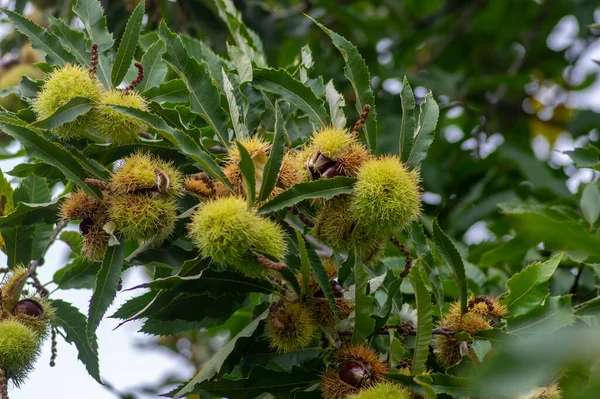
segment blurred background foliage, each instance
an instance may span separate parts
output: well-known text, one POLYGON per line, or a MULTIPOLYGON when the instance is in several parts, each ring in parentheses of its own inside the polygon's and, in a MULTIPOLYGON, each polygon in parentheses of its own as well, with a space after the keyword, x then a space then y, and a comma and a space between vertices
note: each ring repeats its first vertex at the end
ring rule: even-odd
MULTIPOLYGON (((600 282, 600 239, 596 224, 600 210, 600 193, 596 184, 600 152, 596 146, 600 117, 593 107, 599 107, 598 88, 599 30, 587 27, 600 19, 599 2, 592 0, 389 0, 360 1, 340 0, 235 0, 246 24, 261 36, 269 64, 277 68, 300 64, 300 48, 307 43, 312 51, 314 75, 333 80, 353 110, 354 92, 341 72, 345 64, 327 36, 306 17, 305 13, 355 43, 370 69, 380 126, 379 149, 397 153, 397 137, 401 116, 400 94, 403 75, 409 77, 419 103, 431 90, 441 107, 437 136, 421 169, 424 192, 424 225, 430 229, 433 216, 454 239, 467 263, 468 286, 475 294, 501 294, 509 277, 531 262, 543 259, 558 251, 567 251, 552 281, 552 296, 573 294, 572 303, 580 313, 579 323, 597 325, 597 319, 592 316, 600 282)), ((145 31, 154 31, 163 17, 171 28, 203 40, 218 54, 227 53, 228 32, 211 0, 147 0, 145 31)), ((182 354, 199 369, 228 334, 233 335, 248 322, 244 318, 211 330, 160 339, 155 343, 182 354)), ((8 7, 25 11, 42 26, 52 17, 72 18, 73 27, 78 25, 71 10, 73 0, 38 0, 31 3, 15 0, 8 7)), ((26 38, 11 32, 1 43, 0 84, 15 65, 36 63, 25 46, 26 38)), ((103 0, 108 26, 118 39, 136 0, 103 0)), ((449 270, 442 282, 448 297, 455 291, 449 270)), ((387 262, 401 268, 402 259, 391 257, 387 262)), ((147 388, 147 392, 162 392, 161 385, 147 388)), ((351 123, 359 116, 348 114, 351 123)))

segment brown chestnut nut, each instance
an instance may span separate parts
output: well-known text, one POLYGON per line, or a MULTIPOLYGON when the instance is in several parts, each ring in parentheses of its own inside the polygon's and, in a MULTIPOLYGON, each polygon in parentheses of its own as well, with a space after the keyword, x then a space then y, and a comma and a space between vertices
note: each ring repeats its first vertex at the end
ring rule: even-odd
POLYGON ((20 314, 24 314, 28 316, 35 317, 43 317, 44 313, 43 307, 36 301, 32 299, 24 299, 17 303, 13 309, 12 314, 16 316, 20 314))
POLYGON ((353 387, 358 388, 362 386, 363 382, 369 379, 369 373, 366 367, 362 363, 354 361, 347 361, 340 369, 338 375, 341 381, 353 387))

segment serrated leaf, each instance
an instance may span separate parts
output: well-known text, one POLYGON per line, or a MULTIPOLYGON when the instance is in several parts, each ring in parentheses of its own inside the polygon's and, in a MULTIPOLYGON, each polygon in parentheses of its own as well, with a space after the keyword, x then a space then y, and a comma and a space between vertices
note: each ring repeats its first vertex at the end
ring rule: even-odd
POLYGON ((511 318, 528 313, 540 304, 549 294, 549 282, 551 278, 561 261, 564 253, 559 253, 552 258, 544 262, 531 264, 518 273, 513 275, 506 283, 508 291, 503 297, 501 301, 508 309, 508 313, 507 318, 511 318))
POLYGON ((331 38, 333 43, 340 52, 345 62, 344 72, 346 77, 350 82, 356 96, 356 110, 360 116, 364 105, 371 105, 370 115, 363 128, 364 140, 371 151, 375 152, 377 149, 377 137, 378 133, 377 118, 375 103, 375 99, 371 87, 371 83, 368 69, 364 60, 356 47, 350 41, 311 18, 312 21, 318 26, 331 38))
POLYGON ((61 19, 49 16, 50 26, 51 28, 59 39, 63 47, 69 50, 74 56, 79 64, 85 66, 89 66, 90 56, 90 49, 86 43, 86 38, 83 32, 79 30, 72 29, 66 22, 61 19))
POLYGON ((296 204, 306 199, 319 198, 330 199, 337 195, 344 194, 348 194, 353 192, 356 179, 347 177, 337 177, 329 179, 322 179, 310 182, 297 184, 285 191, 281 193, 260 207, 257 213, 262 214, 271 213, 296 204))
POLYGON ((600 314, 600 296, 585 302, 581 303, 574 307, 576 317, 577 316, 594 316, 600 314))
POLYGON ((305 246, 307 256, 315 279, 323 292, 326 299, 327 299, 337 321, 339 315, 336 300, 328 274, 324 267, 320 258, 311 244, 305 246))
POLYGON ((19 265, 27 265, 32 259, 32 245, 34 236, 35 228, 34 226, 21 226, 1 230, 2 237, 4 248, 7 258, 7 264, 10 270, 19 265))
POLYGON ((169 30, 163 19, 160 26, 160 37, 166 44, 166 52, 163 56, 163 58, 185 83, 190 93, 191 110, 201 116, 208 124, 217 136, 223 145, 227 146, 229 142, 229 135, 227 129, 226 116, 223 110, 220 106, 221 95, 218 90, 213 84, 210 76, 204 64, 199 62, 194 58, 190 57, 182 42, 181 38, 169 30))
POLYGON ((418 375, 425 372, 425 364, 429 355, 429 346, 431 342, 433 327, 433 319, 431 297, 425 286, 422 275, 421 266, 421 257, 419 257, 416 263, 413 267, 409 275, 409 279, 414 289, 418 320, 417 325, 417 331, 415 341, 415 346, 412 364, 412 375, 418 375))
POLYGON ((333 80, 330 80, 326 86, 326 97, 329 107, 330 115, 332 124, 336 127, 342 129, 346 127, 347 122, 345 114, 343 109, 346 105, 343 95, 336 90, 333 83, 333 80))
POLYGON ((65 104, 61 106, 51 115, 45 119, 35 122, 33 125, 39 128, 46 129, 52 129, 74 120, 78 117, 86 113, 92 109, 94 105, 90 103, 89 98, 79 97, 74 97, 65 104))
POLYGON ((424 101, 420 107, 420 112, 418 120, 416 132, 413 145, 407 160, 407 164, 413 168, 418 168, 421 162, 426 156, 429 148, 434 138, 439 115, 439 107, 433 97, 432 93, 430 91, 425 97, 424 101))
POLYGON ((141 94, 148 100, 160 103, 168 102, 171 103, 184 103, 188 101, 189 97, 189 92, 184 82, 179 79, 174 79, 162 84, 152 87, 141 94))
POLYGON ((259 201, 263 201, 267 199, 276 185, 284 156, 285 144, 285 123, 284 118, 279 107, 278 101, 275 105, 275 129, 273 141, 269 157, 265 166, 263 173, 263 182, 260 189, 259 201))
POLYGON ((135 8, 128 21, 121 39, 118 50, 115 57, 111 76, 112 80, 112 84, 116 87, 121 83, 129 68, 133 59, 138 43, 144 15, 145 11, 145 1, 140 1, 135 8))
POLYGON ((240 154, 240 158, 239 165, 240 170, 244 179, 244 186, 246 193, 246 197, 250 206, 253 205, 256 198, 256 174, 255 165, 250 155, 246 149, 240 142, 236 142, 237 147, 240 154))
POLYGON ((590 183, 584 188, 580 202, 580 207, 582 211, 584 217, 587 222, 592 225, 597 221, 600 214, 600 191, 595 183, 590 183))
POLYGON ((68 264, 55 272, 53 278, 53 282, 61 289, 89 289, 94 288, 96 277, 100 269, 100 264, 87 261, 84 257, 78 257, 73 262, 68 264))
POLYGON ((88 341, 94 338, 96 330, 106 311, 112 303, 115 297, 123 266, 124 256, 124 239, 121 239, 121 244, 108 247, 96 278, 93 295, 90 302, 87 332, 88 341))
POLYGON ((563 296, 547 297, 544 302, 525 314, 510 319, 507 325, 507 332, 521 336, 531 334, 540 335, 551 334, 564 327, 569 326, 574 324, 576 319, 573 311, 571 297, 570 295, 563 296))
POLYGON ((224 69, 222 69, 223 86, 228 104, 233 128, 236 139, 240 140, 245 137, 245 135, 240 119, 240 115, 235 96, 233 87, 224 69))
POLYGON ((22 202, 18 204, 14 211, 7 215, 0 218, 0 231, 14 227, 27 226, 35 225, 41 223, 53 224, 58 218, 57 213, 58 211, 57 200, 47 203, 31 204, 22 202))
POLYGON ((327 125, 327 114, 322 100, 318 98, 311 89, 292 77, 285 69, 258 68, 254 70, 254 76, 252 85, 262 90, 276 94, 282 99, 290 102, 298 107, 303 112, 307 115, 314 124, 320 127, 327 125))
POLYGON ((237 71, 240 78, 240 84, 247 82, 251 82, 253 79, 253 74, 252 63, 249 57, 241 50, 236 46, 231 45, 227 42, 227 49, 230 59, 237 71))
POLYGON ((460 295, 461 315, 467 312, 467 285, 465 267, 461 256, 449 238, 441 229, 436 218, 433 223, 433 236, 436 246, 445 262, 451 267, 454 272, 454 277, 458 285, 460 295))
POLYGON ((184 133, 167 125, 164 120, 150 113, 133 108, 117 106, 110 106, 126 115, 131 116, 148 123, 154 129, 164 138, 179 148, 180 152, 186 155, 200 164, 204 171, 213 177, 224 183, 227 187, 231 187, 231 185, 214 159, 197 144, 191 137, 184 133))
POLYGON ((111 87, 112 62, 106 53, 112 49, 114 43, 112 35, 108 31, 106 25, 106 20, 102 6, 98 0, 77 0, 77 2, 73 7, 73 11, 80 19, 84 26, 89 38, 88 45, 91 49, 91 44, 97 44, 99 56, 98 59, 98 77, 106 89, 111 87))
POLYGON ((407 162, 409 158, 413 145, 415 130, 415 100, 413 92, 407 77, 405 75, 403 82, 403 86, 400 95, 402 110, 402 120, 400 128, 399 147, 399 154, 403 162, 407 162))
POLYGON ((355 254, 354 272, 355 284, 355 315, 354 328, 352 338, 352 342, 355 344, 359 344, 364 343, 364 340, 372 334, 376 323, 374 319, 370 317, 374 300, 367 291, 369 284, 369 277, 361 261, 360 262, 361 257, 355 254))
MULTIPOLYGON (((159 39, 151 45, 145 52, 141 59, 141 63, 144 68, 144 79, 137 87, 138 90, 143 93, 163 83, 167 74, 168 68, 166 64, 162 59, 162 56, 166 50, 166 43, 159 39)), ((148 97, 144 94, 146 98, 148 97)))
POLYGON ((47 62, 54 65, 63 65, 67 63, 75 63, 75 57, 61 46, 55 45, 60 42, 58 37, 54 34, 49 32, 29 19, 17 13, 7 9, 3 8, 1 9, 12 22, 16 29, 23 34, 28 37, 33 47, 45 53, 47 58, 47 62))
POLYGON ((232 353, 235 348, 237 341, 241 338, 246 338, 252 336, 262 320, 266 319, 269 313, 269 309, 266 309, 226 344, 207 362, 203 366, 200 372, 193 377, 185 386, 177 390, 173 397, 175 398, 179 398, 194 392, 196 386, 206 381, 208 381, 218 374, 227 357, 232 353))
MULTIPOLYGON (((293 368, 290 373, 286 371, 282 372, 268 370, 258 365, 252 369, 246 378, 241 378, 238 376, 231 376, 227 375, 212 381, 206 381, 197 385, 191 393, 199 394, 203 399, 227 397, 229 399, 251 399, 261 397, 261 394, 268 393, 270 398, 279 399, 289 399, 291 394, 296 390, 302 388, 306 388, 319 381, 319 375, 313 370, 307 370, 297 367, 293 368)), ((174 391, 166 396, 177 398, 182 396, 175 396, 178 391, 174 391)))
POLYGON ((261 67, 266 65, 263 46, 259 36, 245 25, 242 19, 241 14, 236 8, 232 0, 216 0, 215 3, 219 16, 226 25, 236 45, 254 62, 261 67))
POLYGON ((58 168, 64 175, 68 179, 72 181, 80 187, 87 193, 95 197, 97 196, 94 190, 86 186, 85 180, 88 176, 83 166, 76 160, 72 154, 59 144, 51 141, 47 139, 36 131, 25 127, 12 124, 0 114, 0 128, 20 142, 27 150, 29 155, 40 159, 49 164, 58 168))
POLYGON ((147 292, 139 296, 135 297, 128 300, 113 314, 108 318, 124 319, 128 319, 132 317, 150 304, 156 296, 156 292, 147 292))
POLYGON ((63 329, 65 333, 65 338, 68 343, 75 344, 78 350, 78 359, 85 365, 88 372, 95 380, 101 383, 99 369, 97 339, 95 334, 90 337, 86 335, 87 322, 85 316, 79 312, 79 310, 69 303, 61 300, 53 300, 52 305, 56 312, 54 321, 56 325, 63 329))

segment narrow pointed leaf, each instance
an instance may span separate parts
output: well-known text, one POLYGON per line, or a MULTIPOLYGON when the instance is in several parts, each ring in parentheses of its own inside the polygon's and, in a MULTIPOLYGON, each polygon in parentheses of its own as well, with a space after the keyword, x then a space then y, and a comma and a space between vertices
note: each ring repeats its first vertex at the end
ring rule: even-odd
POLYGON ((413 146, 413 142, 415 131, 415 100, 413 92, 407 77, 405 75, 403 82, 402 90, 400 94, 402 110, 402 120, 400 129, 399 148, 399 154, 403 162, 407 162, 413 146))
POLYGON ((244 180, 244 185, 246 192, 246 196, 250 206, 254 203, 256 196, 256 176, 255 165, 250 155, 244 146, 240 142, 236 142, 237 147, 240 155, 239 167, 242 173, 244 180))
POLYGON ((121 239, 121 244, 108 247, 96 279, 93 295, 90 301, 87 334, 88 341, 95 339, 95 333, 105 313, 115 298, 123 266, 124 256, 124 239, 121 239))
POLYGON ((344 70, 346 78, 350 81, 356 96, 356 109, 359 115, 362 113, 363 106, 369 104, 371 107, 370 115, 363 129, 364 133, 364 139, 368 147, 374 152, 377 150, 377 137, 378 133, 377 118, 375 104, 375 99, 371 88, 371 84, 369 72, 365 62, 358 50, 352 43, 342 36, 329 29, 313 19, 313 22, 318 26, 331 38, 333 43, 340 52, 345 62, 345 66, 344 70))
POLYGON ((311 268, 313 272, 313 275, 319 286, 323 292, 326 299, 327 299, 337 321, 339 315, 336 300, 328 274, 324 267, 320 258, 313 247, 310 244, 306 246, 306 251, 311 268))
POLYGON ((372 334, 376 324, 376 321, 372 318, 370 316, 372 312, 372 307, 374 299, 369 295, 367 291, 369 284, 369 277, 364 268, 359 256, 355 256, 354 272, 355 282, 355 320, 354 329, 352 337, 352 342, 356 344, 364 343, 364 340, 372 334))
POLYGON ((179 76, 185 83, 190 93, 191 108, 193 112, 197 113, 206 121, 223 145, 228 145, 229 139, 225 111, 220 107, 221 94, 217 88, 213 85, 211 77, 205 65, 189 55, 180 37, 170 31, 163 20, 160 26, 160 37, 166 44, 166 52, 163 58, 179 76))
POLYGON ((235 136, 237 140, 244 138, 244 133, 240 119, 240 115, 239 110, 235 96, 233 86, 228 77, 224 69, 222 69, 223 85, 228 104, 233 128, 235 136))
POLYGON ((276 103, 275 108, 275 133, 270 154, 264 169, 263 176, 263 181, 260 192, 259 201, 263 201, 267 199, 271 193, 277 182, 284 155, 286 137, 285 132, 285 125, 284 118, 279 107, 279 103, 276 103))
POLYGON ((431 342, 433 327, 431 298, 423 280, 421 262, 421 257, 419 257, 409 276, 409 278, 414 290, 417 309, 417 333, 415 339, 415 346, 412 364, 412 375, 419 375, 425 371, 425 364, 429 355, 429 346, 431 342))
POLYGON ((531 264, 518 273, 513 275, 506 283, 508 291, 502 298, 502 303, 507 307, 509 312, 507 317, 512 318, 529 312, 538 306, 549 294, 549 282, 561 261, 564 253, 559 253, 552 258, 544 262, 531 264))
POLYGON ((454 278, 455 278, 459 288, 461 311, 462 314, 466 313, 467 307, 467 287, 465 267, 461 256, 449 238, 441 229, 436 219, 434 220, 433 227, 433 236, 436 246, 445 262, 451 267, 454 272, 454 278))
POLYGON ((0 128, 20 142, 26 149, 29 155, 40 159, 46 163, 59 169, 67 179, 71 180, 89 194, 96 197, 95 191, 85 185, 85 180, 89 175, 84 168, 74 156, 61 145, 47 139, 38 132, 23 126, 19 126, 12 124, 0 115, 0 128))
POLYGON ((172 128, 164 122, 164 120, 156 115, 133 108, 117 106, 110 106, 113 108, 127 115, 131 116, 148 123, 154 129, 165 139, 178 147, 181 152, 200 164, 200 165, 208 174, 224 183, 227 187, 231 187, 231 185, 214 159, 189 136, 180 130, 172 128))
POLYGON ((142 93, 163 83, 167 74, 168 68, 166 64, 162 59, 162 56, 166 50, 165 42, 159 39, 149 47, 141 58, 141 62, 144 68, 144 79, 137 88, 142 93))
POLYGON ((91 44, 97 44, 99 52, 98 63, 98 70, 97 75, 100 80, 107 89, 111 87, 112 62, 106 52, 112 50, 114 41, 112 35, 108 30, 106 24, 106 19, 104 15, 104 11, 99 1, 95 0, 77 0, 73 10, 81 20, 87 33, 89 38, 88 45, 91 49, 91 44))
POLYGON ((62 46, 72 53, 80 65, 88 66, 90 59, 90 48, 87 47, 85 34, 82 31, 73 29, 63 20, 49 15, 50 26, 55 34, 60 40, 62 46))
POLYGON ((118 50, 115 57, 111 76, 112 80, 112 84, 116 87, 121 83, 129 68, 133 59, 138 43, 144 15, 145 11, 145 1, 140 1, 135 8, 128 21, 120 42, 118 50))
POLYGON ((423 159, 426 157, 428 150, 434 138, 439 115, 439 108, 431 92, 426 95, 423 103, 421 104, 416 133, 414 137, 414 143, 407 160, 408 165, 414 168, 418 168, 423 159))
POLYGON ((333 80, 330 80, 326 86, 326 97, 329 108, 331 123, 336 127, 342 129, 346 127, 347 123, 346 117, 343 108, 345 107, 346 103, 343 95, 336 90, 333 83, 333 80))
POLYGON ((95 334, 90 337, 86 335, 87 321, 84 315, 75 307, 69 303, 58 299, 52 301, 52 305, 56 312, 55 314, 54 323, 65 331, 65 338, 67 342, 75 345, 78 351, 78 359, 85 365, 88 372, 95 380, 101 383, 99 368, 97 339, 95 334))
POLYGON ((306 114, 315 125, 319 126, 323 126, 327 125, 327 114, 322 100, 318 98, 311 89, 292 77, 285 69, 258 68, 253 71, 254 75, 252 85, 262 90, 276 94, 282 99, 290 102, 295 105, 306 114))
POLYGON ((322 179, 315 181, 297 184, 289 189, 281 193, 259 208, 258 214, 264 214, 277 211, 288 207, 298 203, 306 199, 319 198, 330 199, 337 195, 344 194, 348 194, 353 192, 356 179, 347 177, 336 177, 329 179, 322 179))
POLYGON ((11 21, 17 30, 29 38, 33 48, 41 51, 46 54, 47 60, 50 64, 59 65, 63 65, 66 63, 73 63, 76 61, 74 56, 59 45, 57 45, 60 41, 58 36, 46 30, 29 19, 13 11, 3 8, 1 10, 11 21))
POLYGON ((193 392, 196 385, 200 384, 211 379, 218 374, 221 368, 229 356, 234 350, 238 340, 241 338, 248 338, 253 334, 262 320, 266 319, 269 313, 269 309, 266 309, 226 344, 207 362, 203 366, 200 372, 194 376, 194 378, 183 387, 176 392, 173 397, 178 398, 183 397, 193 392))
POLYGON ((51 115, 45 119, 36 122, 32 125, 44 129, 51 129, 57 127, 74 120, 79 116, 84 114, 91 110, 93 106, 88 98, 80 97, 74 97, 65 104, 60 107, 51 115))

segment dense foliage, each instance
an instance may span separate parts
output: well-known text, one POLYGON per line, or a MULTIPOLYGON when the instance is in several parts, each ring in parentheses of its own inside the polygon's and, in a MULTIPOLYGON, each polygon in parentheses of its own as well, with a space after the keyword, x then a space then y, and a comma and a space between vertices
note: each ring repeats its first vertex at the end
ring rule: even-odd
POLYGON ((227 333, 230 339, 209 357, 193 359, 199 372, 186 382, 156 384, 146 390, 173 397, 368 399, 372 398, 497 397, 551 399, 597 397, 600 350, 598 285, 600 193, 593 170, 600 170, 596 113, 578 106, 597 78, 580 66, 597 38, 593 20, 596 4, 587 0, 523 1, 518 8, 501 1, 334 1, 234 2, 230 0, 121 2, 90 0, 33 1, 37 9, 24 17, 27 2, 17 0, 1 11, 14 30, 0 42, 0 123, 2 160, 26 155, 27 160, 0 178, 0 232, 8 263, 3 272, 0 314, 0 392, 6 398, 6 382, 25 383, 44 339, 64 339, 78 348, 80 360, 95 379, 102 383, 96 330, 105 317, 144 321, 140 332, 160 337, 156 342, 175 349, 178 338, 204 348, 210 336, 227 333), (36 275, 47 251, 58 239, 70 245, 69 263, 56 269, 51 286, 60 290, 94 288, 87 314, 51 295, 36 275), (121 273, 132 267, 145 267, 150 278, 113 316, 105 314, 121 288, 121 273), (574 142, 578 148, 561 154, 555 143, 574 142), (583 27, 570 37, 559 29, 578 24, 583 27), (72 223, 80 232, 64 230, 72 223))

